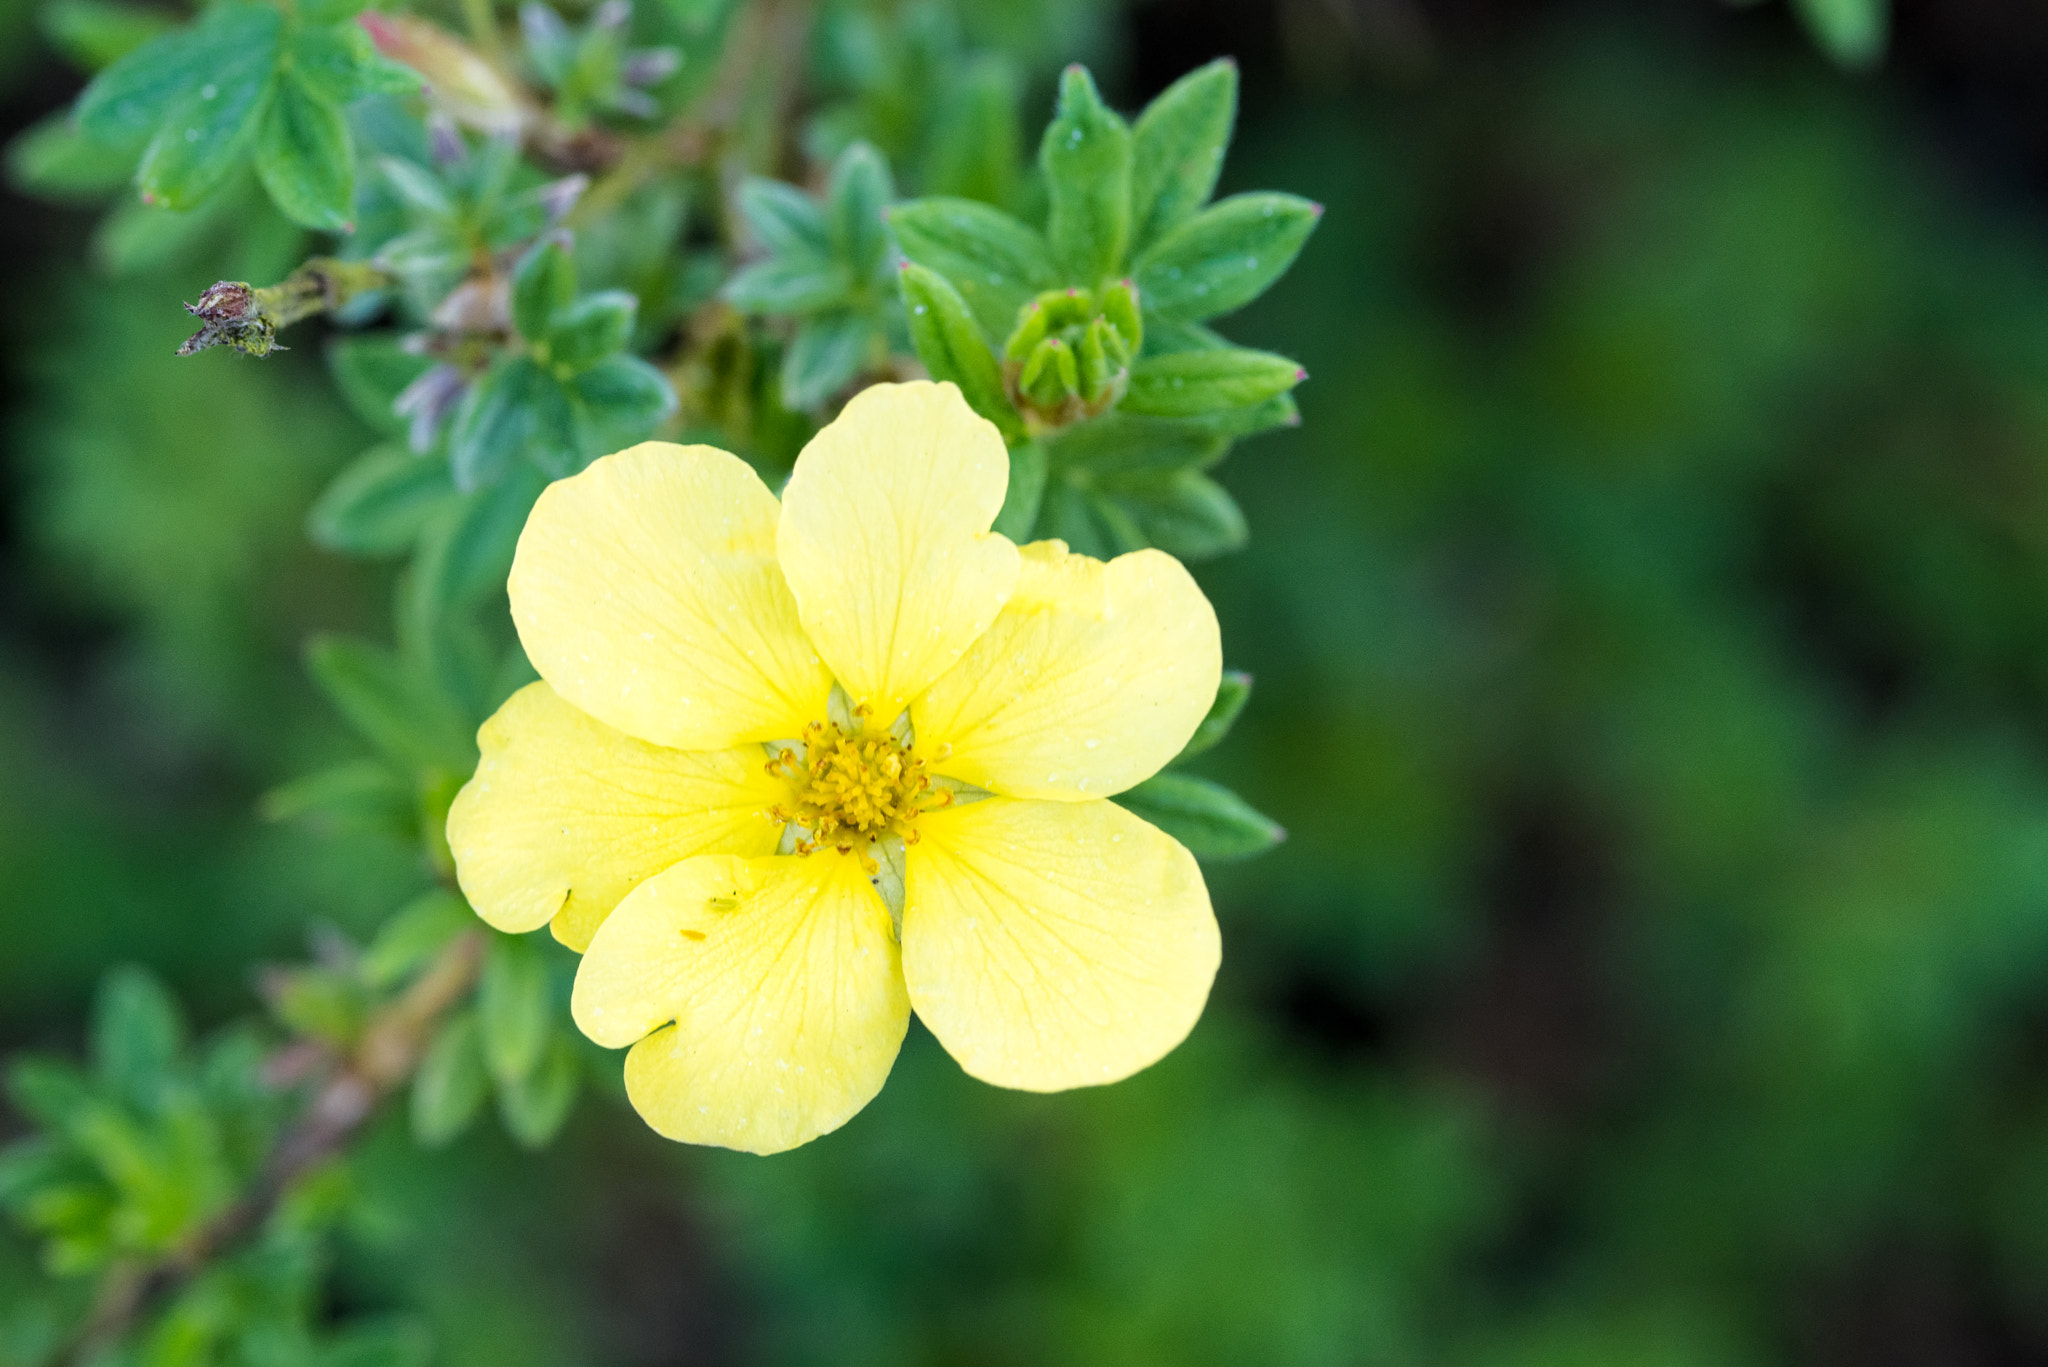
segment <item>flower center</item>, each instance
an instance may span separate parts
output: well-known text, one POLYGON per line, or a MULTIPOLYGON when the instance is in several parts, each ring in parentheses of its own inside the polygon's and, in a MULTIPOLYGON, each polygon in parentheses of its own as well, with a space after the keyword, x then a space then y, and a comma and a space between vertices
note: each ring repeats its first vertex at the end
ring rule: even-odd
POLYGON ((888 733, 847 732, 830 721, 810 723, 803 735, 804 754, 782 748, 766 766, 769 773, 785 780, 791 788, 790 802, 770 809, 770 816, 805 833, 795 844, 795 853, 806 855, 829 845, 845 855, 860 850, 864 867, 875 863, 864 848, 893 835, 912 845, 918 842, 915 820, 924 811, 951 805, 953 793, 934 786, 923 759, 888 733))

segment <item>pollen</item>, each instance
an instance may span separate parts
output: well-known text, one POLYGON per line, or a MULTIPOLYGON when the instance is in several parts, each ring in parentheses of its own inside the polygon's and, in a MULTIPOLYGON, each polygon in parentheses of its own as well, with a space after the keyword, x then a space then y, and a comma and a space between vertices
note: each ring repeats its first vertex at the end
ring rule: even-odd
POLYGON ((869 847, 892 835, 909 844, 917 844, 916 818, 924 812, 950 805, 953 793, 934 786, 924 759, 889 733, 846 732, 834 722, 813 722, 803 734, 804 754, 783 748, 766 765, 768 772, 790 784, 790 801, 771 809, 770 816, 801 831, 794 851, 803 856, 828 847, 842 854, 857 854, 868 874, 879 870, 869 847))

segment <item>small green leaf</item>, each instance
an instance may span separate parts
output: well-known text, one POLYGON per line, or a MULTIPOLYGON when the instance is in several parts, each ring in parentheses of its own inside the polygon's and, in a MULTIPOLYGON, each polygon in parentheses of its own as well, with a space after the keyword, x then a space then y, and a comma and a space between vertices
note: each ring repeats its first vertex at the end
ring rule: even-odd
POLYGON ((578 447, 570 398, 560 383, 528 356, 504 356, 470 385, 450 424, 449 457, 456 488, 466 493, 501 480, 514 461, 525 457, 552 474, 566 474, 577 461, 578 447))
POLYGON ((606 290, 586 295, 559 312, 547 337, 549 362, 578 372, 625 348, 632 335, 638 304, 637 297, 623 290, 606 290))
POLYGON ((62 1131, 71 1129, 98 1101, 81 1072, 69 1062, 30 1055, 13 1059, 6 1067, 6 1085, 8 1097, 18 1111, 47 1129, 62 1131))
POLYGON ((996 424, 1008 442, 1022 437, 1022 424, 1005 391, 998 362, 960 294, 936 272, 918 264, 906 264, 900 276, 904 307, 914 350, 934 380, 954 382, 975 411, 996 424))
POLYGON ((500 1081, 498 1095, 501 1121, 514 1140, 528 1149, 544 1148, 556 1136, 573 1108, 578 1082, 578 1066, 574 1044, 563 1034, 554 1031, 539 1065, 517 1081, 500 1081))
POLYGON ((421 93, 425 82, 418 73, 380 56, 364 28, 353 22, 303 25, 292 37, 287 48, 293 74, 302 79, 317 96, 344 108, 365 94, 380 93, 403 95, 421 93))
POLYGON ((1225 670, 1221 677, 1216 695, 1208 712, 1180 753, 1170 764, 1177 765, 1211 749, 1226 737, 1243 711, 1251 695, 1252 677, 1243 671, 1225 670))
POLYGON ((1151 474, 1162 475, 1186 469, 1201 469, 1213 464, 1228 451, 1229 442, 1191 421, 1137 415, 1119 410, 1094 420, 1076 424, 1046 438, 1052 463, 1062 470, 1086 470, 1091 479, 1151 474))
POLYGON ((279 209, 295 222, 320 231, 352 231, 355 170, 353 142, 339 107, 312 91, 293 71, 278 79, 257 147, 257 169, 265 189, 279 209))
POLYGON ((448 1019, 429 1046, 416 1073, 411 1096, 411 1125, 416 1140, 426 1147, 439 1147, 453 1140, 470 1124, 486 1096, 488 1082, 476 1014, 466 1011, 448 1019))
POLYGON ((1274 193, 1234 195, 1193 216, 1155 242, 1134 264, 1134 278, 1146 312, 1172 319, 1198 321, 1236 310, 1260 295, 1289 268, 1320 218, 1320 207, 1297 196, 1274 193))
POLYGON ((1285 840, 1286 831, 1224 786, 1190 775, 1165 772, 1111 799, 1174 838, 1200 857, 1216 859, 1239 859, 1265 852, 1285 840))
POLYGON ((821 208, 795 187, 770 179, 751 177, 743 182, 737 194, 738 208, 755 237, 773 256, 824 259, 830 256, 830 236, 821 208))
POLYGON ((547 338, 558 312, 567 308, 575 297, 576 285, 574 267, 562 242, 556 238, 548 238, 536 244, 515 267, 511 292, 511 309, 514 325, 523 336, 532 342, 547 338))
POLYGON ((664 374, 641 358, 621 353, 608 357, 575 377, 570 387, 592 434, 590 441, 595 451, 618 448, 647 437, 655 428, 675 413, 679 400, 664 374))
POLYGON ((1048 474, 1048 460, 1044 445, 1036 441, 1028 441, 1012 447, 1009 452, 1009 474, 1005 500, 994 521, 993 530, 1019 543, 1030 540, 1043 498, 1048 474))
POLYGON ((803 322, 784 357, 781 373, 782 403, 791 410, 802 411, 818 407, 862 372, 876 330, 869 316, 848 309, 814 315, 803 322))
POLYGON ((1021 132, 1017 114, 1021 84, 1014 65, 1001 54, 984 54, 974 59, 955 85, 933 127, 926 182, 935 194, 970 199, 1001 207, 1011 201, 1017 178, 1021 132))
POLYGON ((1105 560, 1149 544, 1127 512, 1111 497, 1055 472, 1048 477, 1037 523, 1037 534, 1065 541, 1074 552, 1105 560))
POLYGON ((1133 248, 1141 251, 1206 203, 1216 183, 1231 136, 1236 110, 1238 75, 1235 63, 1225 57, 1187 74, 1154 99, 1141 114, 1134 129, 1132 182, 1133 248))
POLYGON ((100 70, 163 34, 175 22, 167 11, 109 0, 56 0, 43 8, 38 16, 41 29, 50 42, 71 61, 88 70, 100 70))
POLYGON ((895 192, 886 161, 867 143, 857 141, 846 148, 835 161, 827 193, 829 212, 828 225, 835 254, 846 264, 856 280, 868 280, 886 262, 889 232, 884 218, 895 192))
POLYGON ((314 503, 308 517, 308 535, 318 545, 337 552, 368 556, 394 555, 411 548, 430 519, 456 496, 445 461, 418 456, 400 447, 387 445, 371 449, 344 468, 314 503))
POLYGON ((1128 413, 1185 418, 1264 402, 1292 389, 1305 375, 1296 362, 1271 353, 1235 348, 1225 350, 1186 352, 1140 359, 1132 368, 1129 386, 1119 408, 1128 413))
POLYGON ((406 206, 430 218, 449 219, 455 217, 458 212, 455 200, 439 176, 414 162, 394 156, 384 156, 377 161, 377 168, 384 181, 406 206))
POLYGON ((925 198, 894 206, 887 221, 907 259, 943 277, 959 294, 990 341, 999 345, 1016 326, 1019 311, 1039 293, 1058 284, 1058 274, 1045 241, 1035 230, 991 206, 966 199, 925 198))
POLYGON ((485 1060, 492 1075, 502 1086, 525 1079, 539 1063, 549 1035, 552 996, 547 961, 540 946, 530 938, 494 934, 479 986, 477 1011, 485 1060))
POLYGON ((519 536, 544 483, 538 471, 524 465, 491 486, 446 501, 421 536, 413 570, 416 587, 439 603, 441 613, 468 603, 488 591, 504 588, 519 536))
POLYGON ((363 984, 352 973, 318 966, 274 971, 264 976, 265 1001, 273 1018, 293 1035, 306 1036, 345 1048, 359 1040, 370 1010, 363 984))
POLYGON ((400 394, 432 366, 432 360, 406 351, 395 335, 383 334, 339 338, 328 347, 328 364, 343 397, 365 424, 384 437, 403 440, 408 422, 392 407, 400 394))
POLYGON ((381 760, 363 759, 340 764, 290 781, 268 791, 258 801, 258 814, 266 821, 308 819, 336 831, 378 831, 404 840, 410 837, 416 824, 416 799, 412 787, 381 760))
POLYGON ((440 769, 461 775, 473 769, 475 752, 470 729, 452 705, 416 678, 392 652, 365 641, 330 635, 315 638, 307 652, 309 672, 356 731, 395 762, 410 768, 440 769))
POLYGON ((1798 11, 1815 38, 1834 60, 1845 67, 1864 69, 1874 66, 1882 56, 1886 44, 1889 15, 1889 0, 1793 0, 1798 11))
POLYGON ((1160 479, 1149 478, 1107 485, 1102 491, 1118 503, 1148 545, 1157 546, 1183 559, 1205 559, 1243 548, 1248 538, 1248 530, 1242 513, 1226 491, 1206 476, 1191 469, 1160 479))
POLYGON ((1086 68, 1072 64, 1062 75, 1057 115, 1045 130, 1039 154, 1051 205, 1047 236, 1054 256, 1072 281, 1091 288, 1117 272, 1130 242, 1132 138, 1122 119, 1104 105, 1086 68))
MULTIPOLYGON (((225 19, 208 18, 194 35, 214 58, 197 73, 198 81, 173 102, 144 152, 136 179, 144 201, 177 211, 189 210, 214 192, 255 146, 275 87, 280 21, 277 12, 264 6, 229 5, 225 19)), ((154 43, 134 54, 138 57, 155 47, 154 43)))
POLYGON ((130 965, 112 970, 101 983, 94 1009, 91 1040, 94 1068, 101 1082, 115 1095, 138 1108, 153 1109, 185 1044, 186 1028, 177 1004, 159 980, 148 971, 130 965))
POLYGON ((476 915, 459 895, 443 889, 433 889, 407 904, 384 923, 362 956, 361 970, 368 985, 381 990, 390 989, 423 967, 462 932, 479 927, 476 915))
POLYGON ((744 268, 725 286, 724 296, 742 312, 772 315, 810 313, 843 305, 850 295, 853 281, 844 264, 827 258, 810 256, 776 257, 744 268))
POLYGON ((9 182, 23 191, 49 200, 97 200, 123 187, 131 177, 135 159, 131 152, 105 145, 79 132, 69 114, 59 113, 46 118, 17 136, 6 149, 9 182))
POLYGON ((106 144, 135 145, 157 130, 188 93, 195 93, 209 81, 222 90, 222 70, 230 68, 247 77, 250 58, 265 77, 274 63, 281 20, 278 11, 266 5, 231 3, 216 6, 197 24, 168 32, 132 51, 99 74, 80 95, 76 110, 81 130, 106 144))

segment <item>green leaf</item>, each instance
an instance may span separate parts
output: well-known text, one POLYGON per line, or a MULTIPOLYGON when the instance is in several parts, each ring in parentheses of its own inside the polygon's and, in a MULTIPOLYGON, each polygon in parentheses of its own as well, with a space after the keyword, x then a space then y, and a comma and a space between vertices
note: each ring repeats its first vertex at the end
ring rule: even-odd
POLYGON ((400 394, 434 364, 430 359, 407 352, 394 334, 343 337, 330 344, 327 355, 329 366, 343 397, 365 424, 384 437, 401 440, 406 436, 408 422, 392 407, 400 394))
POLYGON ((1019 543, 1030 540, 1043 498, 1048 474, 1048 460, 1044 444, 1029 440, 1013 447, 1009 451, 1009 475, 1004 502, 993 524, 993 530, 1019 543))
MULTIPOLYGON (((433 1338, 423 1323, 409 1316, 383 1316, 368 1322, 358 1316, 327 1340, 318 1357, 304 1367, 428 1367, 433 1358, 433 1338)), ((287 1358, 285 1362, 296 1365, 297 1359, 287 1358)))
POLYGON ((258 814, 266 821, 308 819, 337 831, 370 830, 409 840, 416 826, 416 799, 412 788, 383 761, 361 758, 294 779, 265 793, 258 801, 258 814))
POLYGON ((71 61, 88 70, 101 70, 166 32, 175 22, 169 13, 161 9, 120 3, 116 0, 57 0, 43 7, 38 16, 41 29, 50 42, 71 61))
POLYGON ((413 571, 417 588, 440 604, 440 613, 468 603, 487 591, 504 588, 521 531, 543 486, 543 477, 528 465, 492 485, 446 502, 421 538, 413 571))
POLYGON ((360 1039, 370 1009, 365 990, 354 974, 330 968, 316 966, 274 971, 264 976, 265 1001, 273 1018, 293 1035, 307 1036, 345 1049, 360 1039))
POLYGON ((851 294, 853 281, 844 264, 823 257, 804 256, 800 257, 777 257, 751 265, 738 272, 723 290, 726 298, 742 312, 771 315, 810 313, 844 304, 851 294))
POLYGON ((525 1079, 539 1063, 549 1035, 552 997, 547 961, 539 945, 529 938, 494 934, 479 986, 477 1012, 486 1064, 501 1086, 525 1079))
POLYGON ((421 895, 391 916, 380 928, 361 959, 361 968, 367 983, 380 990, 392 988, 429 963, 458 935, 479 926, 478 918, 461 896, 443 889, 435 889, 421 895))
POLYGON ((1198 424, 1184 420, 1143 416, 1119 410, 1069 427, 1047 438, 1048 454, 1057 468, 1086 470, 1091 478, 1171 473, 1185 469, 1201 469, 1213 464, 1228 451, 1229 442, 1198 424))
POLYGON ((14 1058, 6 1067, 7 1093, 16 1110, 45 1128, 58 1131, 70 1130, 98 1101, 82 1073, 69 1062, 32 1056, 14 1058))
POLYGON ((584 371, 573 380, 570 387, 595 435, 598 448, 617 447, 643 438, 675 412, 679 401, 665 376, 651 364, 635 356, 616 353, 584 371))
POLYGON ((965 199, 925 198, 892 207, 888 221, 900 248, 911 262, 943 277, 959 294, 990 341, 999 345, 1016 325, 1019 311, 1041 292, 1058 284, 1058 273, 1045 240, 1033 229, 988 205, 965 199))
POLYGON ((742 183, 737 196, 739 210, 755 237, 775 257, 830 258, 830 234, 821 208, 795 187, 766 178, 750 177, 742 183))
POLYGON ((375 164, 383 180, 407 207, 430 218, 450 219, 458 215, 456 200, 438 175, 414 162, 396 156, 384 156, 375 164))
POLYGON ((1225 860, 1246 858, 1269 850, 1285 839, 1285 830, 1228 789, 1210 781, 1181 773, 1165 773, 1154 777, 1111 799, 1171 836, 1200 857, 1225 860))
POLYGON ((280 18, 277 11, 264 5, 231 3, 218 6, 196 25, 172 30, 134 50, 100 73, 80 95, 75 111, 81 128, 87 135, 110 144, 135 145, 157 130, 185 95, 210 81, 218 82, 218 69, 223 60, 232 60, 237 49, 266 50, 274 56, 280 18))
POLYGON ((214 58, 200 73, 199 85, 189 89, 172 105, 143 154, 136 181, 146 202, 181 211, 194 207, 218 188, 254 147, 276 85, 280 19, 277 12, 265 6, 233 4, 200 25, 214 58))
POLYGON ((961 295, 938 273, 918 264, 907 264, 900 274, 903 302, 913 348, 933 379, 957 384, 973 410, 995 423, 1008 442, 1022 436, 1022 424, 1005 391, 998 362, 961 295))
POLYGON ((885 263, 888 250, 888 231, 885 217, 895 191, 885 159, 869 144, 857 141, 846 148, 835 161, 827 193, 828 225, 835 254, 846 263, 856 280, 870 279, 885 263))
POLYGON ((470 1124, 486 1096, 488 1080, 475 1013, 466 1011, 448 1019, 425 1052, 416 1075, 411 1095, 410 1119, 414 1137, 425 1147, 439 1147, 453 1140, 470 1124))
POLYGON ((557 477, 571 472, 578 459, 579 448, 570 397, 561 384, 528 356, 505 356, 471 384, 451 423, 449 441, 450 466, 457 489, 466 493, 499 481, 515 460, 525 458, 557 477))
POLYGON ((1072 282, 1092 288, 1118 272, 1129 244, 1131 225, 1132 154, 1131 135, 1123 120, 1104 105, 1086 68, 1072 64, 1062 75, 1057 115, 1044 132, 1039 161, 1046 179, 1050 208, 1047 236, 1054 256, 1072 282))
POLYGON ((1186 352, 1141 359, 1132 367, 1129 386, 1120 406, 1124 412, 1169 417, 1188 417, 1261 403, 1292 389, 1306 375, 1295 361, 1270 353, 1232 347, 1225 350, 1186 352))
POLYGON ((1320 207, 1297 196, 1275 193, 1234 195, 1190 218, 1158 240, 1136 261, 1132 275, 1147 313, 1185 321, 1198 321, 1236 310, 1262 294, 1290 266, 1320 218, 1320 207))
POLYGON ((782 404, 793 411, 810 410, 820 405, 860 374, 876 330, 869 316, 848 309, 816 314, 803 322, 784 357, 781 372, 782 404))
POLYGON ((353 143, 340 108, 316 93, 294 72, 287 72, 277 81, 275 94, 264 120, 255 160, 260 178, 272 201, 292 220, 318 231, 351 232, 356 168, 353 143))
POLYGON ((935 194, 977 200, 997 207, 1009 203, 1015 191, 1022 133, 1017 115, 1021 85, 1015 66, 1001 54, 983 54, 974 59, 955 85, 933 127, 926 182, 935 194))
POLYGON ((314 543, 332 551, 365 556, 395 555, 411 548, 431 518, 454 499, 454 490, 445 461, 415 455, 399 446, 383 445, 367 451, 343 469, 313 504, 308 517, 308 533, 314 543))
POLYGON ((134 154, 102 144, 79 131, 68 113, 53 114, 21 133, 7 147, 8 181, 23 191, 46 199, 71 200, 97 200, 123 187, 133 174, 134 154))
POLYGON ((1132 181, 1133 248, 1140 251, 1195 212, 1212 194, 1231 138, 1236 109, 1238 73, 1234 62, 1225 57, 1187 74, 1154 99, 1141 114, 1134 129, 1132 181))
POLYGON ((1882 56, 1886 44, 1889 19, 1889 0, 1794 0, 1794 4, 1814 37, 1835 61, 1846 67, 1864 69, 1874 66, 1882 56))
POLYGON ((1121 482, 1102 491, 1115 499, 1147 544, 1158 547, 1184 559, 1208 558, 1243 548, 1249 533, 1242 513, 1226 491, 1198 471, 1186 470, 1161 480, 1121 482))
POLYGON ((1221 677, 1216 695, 1208 712, 1180 753, 1170 764, 1177 765, 1211 749, 1226 737, 1243 711, 1251 695, 1252 677, 1243 671, 1225 670, 1221 677))
POLYGON ((566 367, 571 371, 582 371, 605 357, 624 350, 631 338, 638 306, 638 297, 623 290, 606 290, 586 295, 559 312, 547 337, 548 360, 554 365, 566 367))
POLYGON ((567 1119, 573 1107, 578 1085, 578 1069, 575 1046, 564 1034, 555 1031, 538 1066, 518 1081, 500 1082, 498 1096, 500 1119, 514 1140, 528 1149, 539 1149, 551 1142, 567 1119))
POLYGON ((1037 534, 1065 541, 1074 552, 1105 560, 1149 544, 1127 512, 1111 497, 1055 473, 1048 478, 1037 524, 1037 534))
POLYGON ((307 652, 309 672, 352 727, 391 760, 408 768, 437 769, 467 775, 475 764, 475 751, 469 727, 451 704, 413 675, 392 652, 368 642, 332 635, 315 638, 307 652))
POLYGON ((287 44, 291 70, 318 96, 342 108, 368 93, 404 95, 419 94, 425 85, 422 77, 411 69, 385 59, 376 50, 366 31, 356 22, 303 25, 287 44))
POLYGON ((574 299, 576 288, 575 272, 566 248, 559 239, 551 237, 540 242, 527 252, 515 268, 511 291, 511 309, 514 325, 524 338, 539 342, 548 336, 558 313, 567 308, 574 299))
POLYGON ((186 1030, 179 1007, 156 976, 138 967, 126 966, 112 970, 102 981, 94 1008, 91 1043, 95 1073, 110 1092, 138 1108, 153 1109, 185 1044, 186 1030))

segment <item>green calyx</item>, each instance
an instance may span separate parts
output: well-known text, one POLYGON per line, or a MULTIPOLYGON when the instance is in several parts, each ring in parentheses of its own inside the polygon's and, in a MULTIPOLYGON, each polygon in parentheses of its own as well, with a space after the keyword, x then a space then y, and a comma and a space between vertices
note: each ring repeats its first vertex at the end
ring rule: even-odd
POLYGON ((1098 415, 1115 406, 1128 388, 1131 364, 1142 342, 1142 321, 1135 287, 1127 279, 1096 290, 1073 288, 1044 292, 1021 308, 1017 324, 1004 346, 1002 372, 1005 389, 1033 435, 1048 433, 1098 415))

